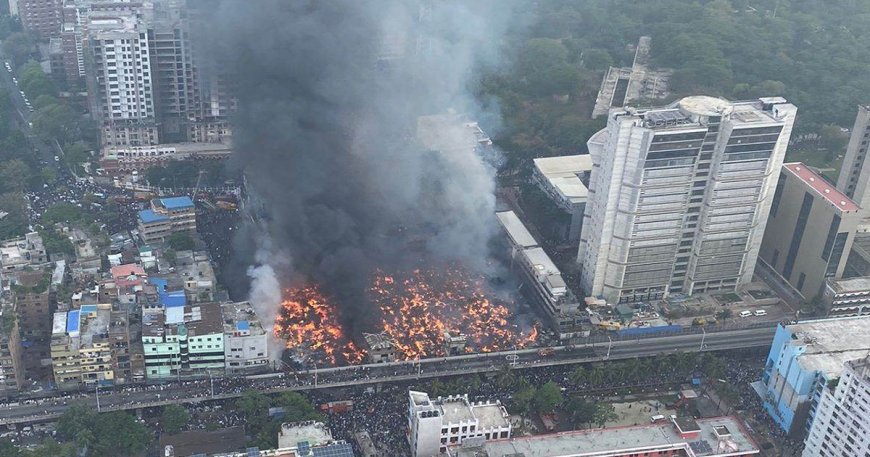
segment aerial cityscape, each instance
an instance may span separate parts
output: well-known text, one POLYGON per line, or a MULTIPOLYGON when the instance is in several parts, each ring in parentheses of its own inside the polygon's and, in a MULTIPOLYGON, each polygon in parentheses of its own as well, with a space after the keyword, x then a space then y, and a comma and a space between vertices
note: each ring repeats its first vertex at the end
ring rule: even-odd
POLYGON ((546 0, 10 0, 0 2, 0 301, 0 457, 749 457, 870 457, 870 57, 870 2, 849 0, 546 0))

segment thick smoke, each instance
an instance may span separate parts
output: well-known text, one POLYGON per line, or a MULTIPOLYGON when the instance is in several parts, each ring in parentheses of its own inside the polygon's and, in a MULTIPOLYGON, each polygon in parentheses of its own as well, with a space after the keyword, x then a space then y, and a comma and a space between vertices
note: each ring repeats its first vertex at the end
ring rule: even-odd
POLYGON ((304 1, 224 1, 217 6, 209 40, 212 49, 224 64, 239 101, 234 124, 235 160, 243 169, 252 192, 263 205, 264 234, 258 242, 257 265, 248 271, 253 280, 251 300, 271 320, 287 278, 317 281, 340 300, 344 320, 357 331, 373 323, 363 296, 375 269, 392 270, 440 260, 459 260, 470 267, 483 268, 488 256, 487 245, 493 234, 494 172, 468 146, 465 128, 441 128, 426 144, 418 140, 418 117, 456 111, 474 118, 482 113, 470 92, 476 70, 498 63, 497 50, 504 32, 511 26, 512 8, 508 1, 394 1, 390 0, 304 1))

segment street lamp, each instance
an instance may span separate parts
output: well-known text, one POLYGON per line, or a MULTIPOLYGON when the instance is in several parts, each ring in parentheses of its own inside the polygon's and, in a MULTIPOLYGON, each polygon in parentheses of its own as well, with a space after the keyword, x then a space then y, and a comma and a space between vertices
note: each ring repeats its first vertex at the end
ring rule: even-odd
POLYGON ((608 360, 610 356, 612 347, 612 339, 610 335, 608 335, 608 350, 604 360, 608 360))
POLYGON ((706 345, 705 344, 706 332, 704 327, 702 325, 701 329, 703 333, 702 338, 699 349, 699 353, 700 352, 704 350, 706 345))

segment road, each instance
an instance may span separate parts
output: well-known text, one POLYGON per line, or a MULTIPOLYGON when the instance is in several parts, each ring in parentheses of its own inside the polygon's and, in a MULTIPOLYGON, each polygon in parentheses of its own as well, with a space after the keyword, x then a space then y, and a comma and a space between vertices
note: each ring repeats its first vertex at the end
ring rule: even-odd
POLYGON ((507 366, 521 369, 653 356, 679 352, 719 351, 770 346, 775 331, 774 327, 671 336, 578 346, 571 350, 562 347, 552 356, 542 357, 534 350, 516 351, 404 362, 384 365, 369 365, 329 368, 304 373, 250 378, 239 378, 191 381, 132 389, 119 389, 89 393, 61 399, 50 398, 31 404, 7 404, 0 407, 0 425, 56 420, 70 404, 85 404, 101 411, 126 410, 180 403, 194 403, 238 397, 246 390, 253 388, 265 393, 296 391, 412 381, 420 379, 500 371, 507 366))

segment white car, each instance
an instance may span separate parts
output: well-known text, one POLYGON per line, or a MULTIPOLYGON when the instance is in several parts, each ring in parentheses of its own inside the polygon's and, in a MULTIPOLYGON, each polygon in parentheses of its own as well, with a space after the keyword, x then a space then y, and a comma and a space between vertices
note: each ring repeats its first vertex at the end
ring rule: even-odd
POLYGON ((766 316, 767 314, 766 310, 761 309, 759 310, 754 311, 754 316, 766 316))
POLYGON ((753 315, 752 311, 746 310, 739 312, 739 317, 744 318, 749 317, 753 315))

